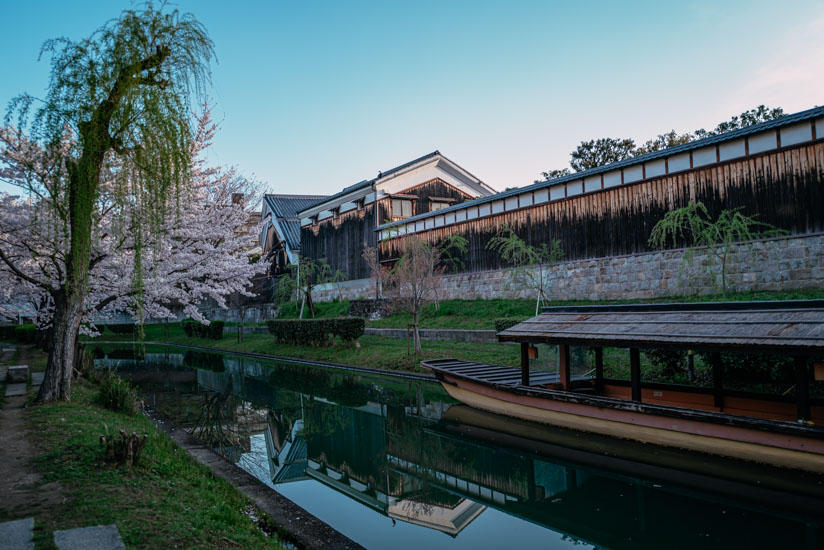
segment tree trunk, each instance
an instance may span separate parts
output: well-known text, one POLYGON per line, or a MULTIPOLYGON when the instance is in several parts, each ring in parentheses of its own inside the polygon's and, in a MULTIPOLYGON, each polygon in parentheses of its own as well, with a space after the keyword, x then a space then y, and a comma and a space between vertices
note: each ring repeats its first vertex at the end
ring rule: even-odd
POLYGON ((413 334, 415 354, 419 357, 422 353, 422 349, 419 331, 419 315, 417 309, 413 314, 413 334))
POLYGON ((243 343, 244 320, 245 316, 245 308, 241 306, 239 308, 239 317, 238 338, 238 342, 243 343))
POLYGON ((61 400, 69 401, 71 397, 71 377, 74 364, 77 340, 82 316, 82 308, 80 303, 71 303, 71 299, 55 299, 55 310, 53 320, 52 341, 43 382, 40 388, 37 398, 38 402, 61 400))

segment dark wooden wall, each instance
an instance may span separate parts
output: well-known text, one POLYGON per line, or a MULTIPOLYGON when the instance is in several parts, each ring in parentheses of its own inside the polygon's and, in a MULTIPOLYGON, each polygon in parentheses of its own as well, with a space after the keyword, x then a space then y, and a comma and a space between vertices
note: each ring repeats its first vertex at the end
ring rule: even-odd
MULTIPOLYGON (((549 242, 555 238, 560 238, 566 259, 573 260, 646 252, 651 250, 647 242, 652 228, 667 212, 696 200, 703 202, 714 216, 725 209, 742 207, 745 215, 757 215, 759 220, 798 234, 824 231, 824 142, 794 148, 609 189, 418 233, 415 235, 435 244, 456 233, 468 239, 469 250, 463 259, 467 272, 504 268, 495 252, 487 249, 487 244, 503 224, 508 224, 529 243, 549 242)), ((406 236, 381 243, 381 258, 387 260, 401 256, 406 236)))
POLYGON ((363 206, 363 210, 353 210, 342 214, 336 219, 331 218, 320 222, 314 226, 302 227, 301 232, 301 256, 315 260, 325 258, 332 268, 344 271, 350 280, 370 277, 368 268, 361 255, 365 244, 372 247, 376 246, 376 203, 363 206))

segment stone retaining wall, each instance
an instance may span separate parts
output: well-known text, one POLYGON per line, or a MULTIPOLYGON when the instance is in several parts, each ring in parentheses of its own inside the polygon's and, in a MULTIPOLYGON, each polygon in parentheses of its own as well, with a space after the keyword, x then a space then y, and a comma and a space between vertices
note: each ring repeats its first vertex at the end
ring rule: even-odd
MULTIPOLYGON (((565 300, 574 299, 598 300, 654 298, 695 294, 712 294, 720 292, 720 275, 716 285, 706 273, 709 255, 706 250, 698 250, 689 264, 684 262, 685 249, 564 262, 548 269, 549 293, 553 299, 565 300)), ((727 259, 727 288, 732 291, 785 290, 824 288, 824 234, 819 234, 762 240, 738 245, 727 259)), ((441 299, 468 298, 521 298, 534 296, 504 270, 497 270, 445 276, 440 294, 441 299)), ((374 297, 374 286, 370 279, 350 281, 342 296, 346 299, 374 297)), ((338 289, 318 288, 314 300, 327 301, 338 297, 338 289)))
MULTIPOLYGON (((476 330, 454 329, 420 329, 419 333, 422 340, 438 340, 489 343, 497 343, 496 330, 476 330)), ((405 339, 408 337, 407 329, 397 328, 366 328, 364 334, 394 338, 405 339)))

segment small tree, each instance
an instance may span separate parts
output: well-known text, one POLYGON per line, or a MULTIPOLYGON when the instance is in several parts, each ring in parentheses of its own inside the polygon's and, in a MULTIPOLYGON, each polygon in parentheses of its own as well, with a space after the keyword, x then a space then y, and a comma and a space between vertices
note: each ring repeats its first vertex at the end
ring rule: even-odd
MULTIPOLYGON (((720 275, 722 293, 727 294, 727 258, 737 243, 745 243, 759 238, 779 236, 786 233, 786 231, 756 220, 754 216, 746 216, 741 212, 742 208, 722 210, 714 221, 705 205, 699 201, 669 212, 654 226, 649 239, 650 246, 661 249, 671 246, 676 247, 683 243, 687 243, 687 250, 683 256, 682 269, 694 259, 696 251, 702 247, 706 247, 707 251, 706 273, 710 278, 714 287, 718 288, 718 279, 720 275)), ((747 245, 752 251, 752 244, 747 245)))
POLYGON ((487 248, 496 251, 504 262, 512 266, 510 270, 514 280, 526 288, 536 293, 536 316, 539 312, 540 307, 548 298, 547 292, 549 288, 548 275, 549 268, 563 258, 564 254, 559 239, 553 239, 550 244, 542 243, 538 246, 529 245, 514 232, 508 225, 504 224, 499 232, 487 243, 487 248))
POLYGON ((425 305, 434 301, 445 269, 441 264, 441 254, 437 247, 429 244, 419 237, 412 237, 407 241, 405 252, 390 271, 386 275, 386 294, 393 304, 393 308, 399 309, 408 313, 412 316, 414 347, 416 355, 420 355, 422 350, 419 332, 419 325, 422 312, 425 305))
POLYGON ((361 256, 366 263, 370 273, 370 277, 375 281, 375 300, 377 301, 381 298, 383 287, 383 275, 384 269, 381 265, 379 257, 379 251, 377 247, 371 247, 364 241, 362 255, 361 256))
POLYGON ((303 318, 304 306, 308 307, 309 313, 314 319, 315 314, 313 296, 314 288, 320 284, 341 282, 346 279, 346 273, 340 270, 334 270, 325 259, 314 260, 304 257, 300 257, 298 264, 289 264, 291 275, 285 275, 280 277, 275 293, 276 298, 283 302, 288 302, 293 298, 301 303, 300 307, 299 318, 303 318))

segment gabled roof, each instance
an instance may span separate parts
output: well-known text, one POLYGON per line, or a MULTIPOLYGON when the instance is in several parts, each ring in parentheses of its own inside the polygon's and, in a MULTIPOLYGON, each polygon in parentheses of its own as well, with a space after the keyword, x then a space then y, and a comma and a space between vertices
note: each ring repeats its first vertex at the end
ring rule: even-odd
POLYGON ((352 192, 369 187, 378 179, 385 177, 410 166, 427 159, 432 158, 440 154, 437 150, 430 153, 385 171, 379 172, 377 177, 369 180, 364 180, 345 188, 339 192, 308 205, 300 210, 306 210, 310 208, 326 202, 331 202, 352 192))
POLYGON ((326 197, 319 195, 299 195, 277 194, 265 194, 264 200, 268 208, 273 214, 272 224, 280 239, 285 242, 290 251, 297 251, 300 247, 300 225, 297 213, 311 204, 326 197))
POLYGON ((824 115, 824 106, 788 115, 768 121, 697 140, 684 144, 655 151, 620 161, 607 164, 561 177, 510 190, 465 202, 443 209, 384 224, 376 228, 379 230, 454 211, 495 201, 589 177, 662 158, 697 149, 722 142, 730 141, 766 130, 781 127, 816 118, 824 115))

